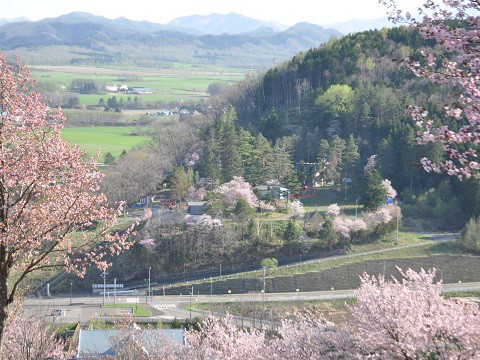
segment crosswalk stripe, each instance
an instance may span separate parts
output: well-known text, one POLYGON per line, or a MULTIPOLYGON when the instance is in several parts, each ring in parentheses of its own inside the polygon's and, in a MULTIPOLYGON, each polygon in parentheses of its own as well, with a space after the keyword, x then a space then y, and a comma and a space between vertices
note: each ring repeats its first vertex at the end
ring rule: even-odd
POLYGON ((158 309, 163 308, 172 308, 177 306, 174 304, 156 304, 154 305, 153 306, 158 309))

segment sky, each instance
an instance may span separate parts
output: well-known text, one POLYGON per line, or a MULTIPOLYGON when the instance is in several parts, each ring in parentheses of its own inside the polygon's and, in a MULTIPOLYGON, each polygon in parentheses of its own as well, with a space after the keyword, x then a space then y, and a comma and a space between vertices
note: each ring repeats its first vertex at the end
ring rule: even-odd
MULTIPOLYGON (((225 14, 234 12, 260 20, 272 20, 285 25, 293 25, 299 22, 308 22, 320 25, 324 25, 356 19, 375 19, 386 15, 386 8, 375 0, 297 0, 293 1, 277 0, 138 0, 132 1, 102 0, 22 0, 8 1, 4 0, 1 6, 0 18, 9 18, 26 17, 34 21, 49 17, 54 17, 76 11, 81 11, 103 16, 111 19, 123 16, 132 20, 145 20, 158 23, 166 23, 176 18, 195 14, 206 15, 213 13, 220 13, 225 14)), ((417 8, 424 0, 397 0, 398 7, 408 10, 417 8)))

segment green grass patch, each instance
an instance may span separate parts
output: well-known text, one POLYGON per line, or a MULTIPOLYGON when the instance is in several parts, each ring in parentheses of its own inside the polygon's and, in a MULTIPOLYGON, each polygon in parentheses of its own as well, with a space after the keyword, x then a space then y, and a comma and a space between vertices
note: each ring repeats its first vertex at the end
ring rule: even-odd
POLYGON ((63 324, 57 328, 55 332, 56 334, 56 338, 58 338, 65 335, 66 331, 70 330, 74 330, 78 324, 77 322, 73 323, 63 324))
MULTIPOLYGON (((62 129, 61 134, 62 139, 77 145, 86 150, 88 156, 95 156, 98 149, 101 149, 102 156, 109 152, 118 159, 123 150, 128 151, 133 147, 144 143, 147 139, 147 137, 135 135, 138 128, 131 126, 105 126, 103 127, 74 127, 62 129)), ((102 161, 103 157, 99 160, 102 161)))
POLYGON ((445 296, 446 297, 471 297, 480 298, 480 290, 468 290, 466 291, 447 292, 441 294, 445 296))
MULTIPOLYGON (((317 195, 316 196, 303 199, 300 199, 304 207, 307 212, 317 211, 321 212, 325 212, 328 206, 335 203, 338 205, 343 213, 349 215, 354 215, 356 207, 355 198, 351 198, 347 192, 347 200, 345 201, 342 193, 337 191, 338 187, 333 186, 329 185, 324 187, 318 188, 316 190, 317 195)), ((363 210, 363 206, 359 205, 358 210, 359 214, 363 210)))
POLYGON ((388 234, 377 240, 373 242, 367 242, 357 243, 351 244, 347 254, 353 254, 384 249, 387 248, 391 248, 399 246, 404 246, 416 244, 424 242, 426 243, 430 241, 429 238, 422 235, 404 231, 399 231, 398 242, 396 240, 396 236, 395 232, 388 234))
POLYGON ((152 316, 152 312, 148 309, 141 305, 137 304, 106 304, 101 307, 103 308, 116 308, 133 309, 134 313, 133 312, 133 316, 145 317, 149 317, 152 316))

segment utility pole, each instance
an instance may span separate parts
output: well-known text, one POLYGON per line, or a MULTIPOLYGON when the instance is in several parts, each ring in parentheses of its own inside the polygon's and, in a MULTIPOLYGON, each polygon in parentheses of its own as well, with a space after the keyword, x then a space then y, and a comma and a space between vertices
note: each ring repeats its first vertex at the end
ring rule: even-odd
POLYGON ((73 286, 73 282, 70 282, 70 289, 71 287, 70 291, 71 289, 70 294, 70 307, 72 304, 72 296, 73 286))
POLYGON ((104 270, 102 274, 103 274, 103 281, 104 279, 103 286, 104 284, 103 289, 103 306, 105 306, 105 302, 106 290, 106 274, 107 274, 105 270, 104 270))
POLYGON ((265 299, 266 283, 266 279, 265 281, 266 273, 266 267, 263 267, 263 301, 265 305, 265 299))
POLYGON ((211 276, 210 278, 210 304, 212 301, 213 285, 213 280, 211 276))
POLYGON ((399 207, 396 212, 396 244, 398 244, 399 230, 399 207))
POLYGON ((116 304, 116 280, 118 279, 114 278, 114 304, 116 304))
POLYGON ((360 199, 356 198, 355 205, 356 205, 355 212, 355 217, 357 220, 358 214, 358 200, 360 199))
POLYGON ((192 302, 193 290, 193 286, 192 284, 190 295, 190 321, 192 318, 192 302))
POLYGON ((150 299, 151 295, 151 267, 149 267, 149 271, 148 276, 149 274, 148 281, 148 296, 150 299))

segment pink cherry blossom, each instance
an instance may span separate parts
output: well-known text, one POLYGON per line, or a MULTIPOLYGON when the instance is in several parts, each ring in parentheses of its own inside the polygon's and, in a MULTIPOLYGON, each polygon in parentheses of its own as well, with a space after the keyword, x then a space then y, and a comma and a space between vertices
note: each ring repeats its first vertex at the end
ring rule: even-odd
POLYGON ((477 155, 477 147, 480 142, 480 78, 479 74, 480 62, 478 41, 480 37, 479 4, 478 0, 428 0, 419 9, 420 20, 408 15, 397 8, 395 0, 380 0, 380 2, 388 6, 390 19, 397 23, 407 23, 413 29, 418 31, 426 40, 435 40, 438 46, 428 52, 422 51, 421 56, 426 60, 424 65, 410 57, 401 60, 416 76, 424 78, 431 82, 451 84, 456 89, 451 95, 450 105, 445 106, 444 116, 458 122, 458 129, 454 130, 445 125, 435 126, 428 113, 423 107, 410 105, 407 110, 419 128, 417 142, 423 144, 438 142, 442 144, 448 159, 437 164, 426 158, 420 159, 425 171, 444 172, 461 180, 465 178, 480 177, 480 172, 476 162, 477 155))
POLYGON ((329 205, 326 210, 326 215, 336 217, 334 216, 338 216, 340 213, 340 207, 335 203, 330 205, 329 205))
POLYGON ((221 201, 227 206, 234 206, 238 200, 242 198, 252 207, 258 206, 258 198, 254 193, 251 185, 242 178, 244 177, 234 177, 231 181, 224 184, 214 190, 214 192, 220 195, 221 201))
POLYGON ((0 266, 0 357, 2 352, 2 338, 8 315, 8 306, 12 304, 19 289, 26 276, 40 269, 62 267, 83 276, 88 265, 92 263, 103 269, 108 266, 106 256, 117 254, 131 245, 127 239, 131 230, 120 236, 111 230, 121 212, 121 207, 114 209, 108 207, 105 195, 100 192, 99 184, 103 177, 97 167, 97 160, 100 154, 86 162, 82 161, 85 151, 62 140, 59 135, 65 120, 60 110, 50 111, 37 92, 33 91, 28 70, 17 61, 13 67, 0 53, 0 266), (95 231, 85 231, 95 225, 95 231))

